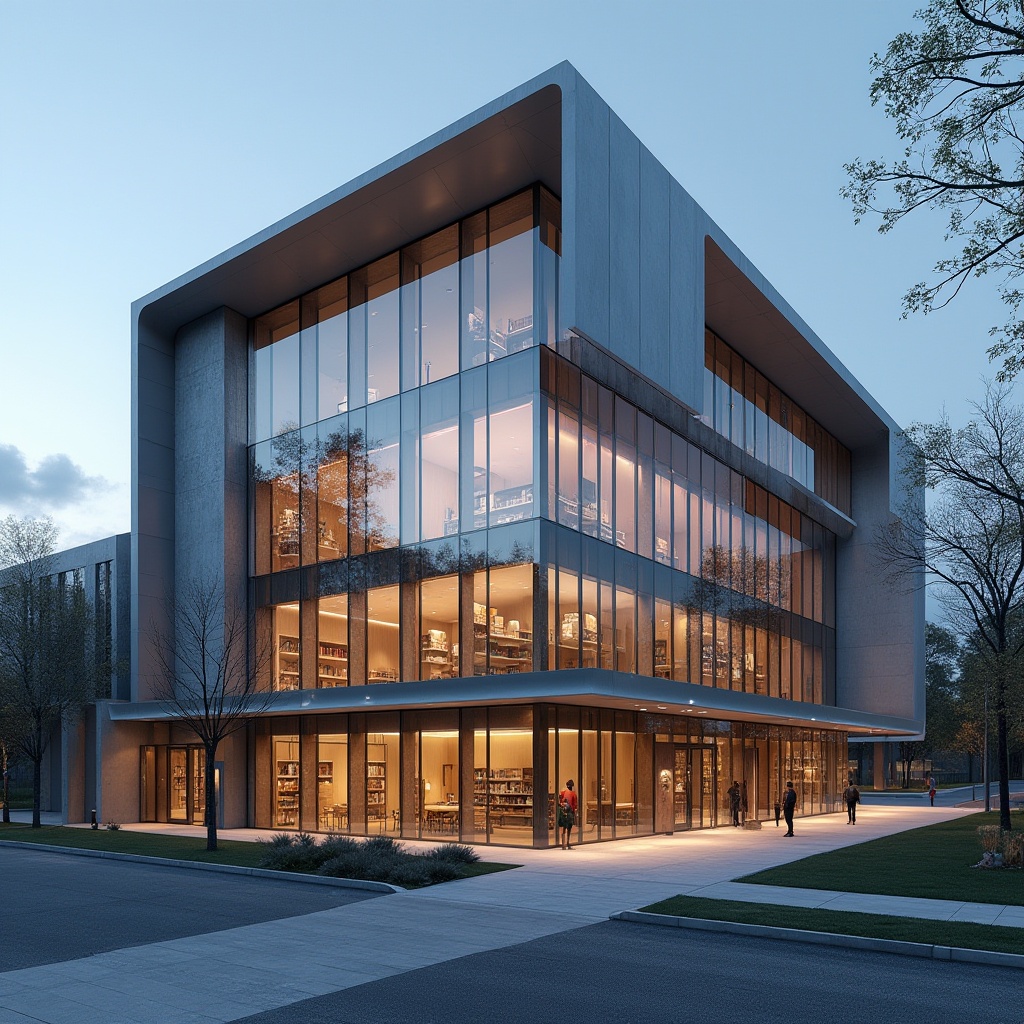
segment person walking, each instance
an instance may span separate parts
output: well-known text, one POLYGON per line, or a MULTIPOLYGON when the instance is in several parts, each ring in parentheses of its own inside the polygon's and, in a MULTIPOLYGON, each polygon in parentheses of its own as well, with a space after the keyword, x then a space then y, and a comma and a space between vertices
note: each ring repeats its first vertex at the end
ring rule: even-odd
POLYGON ((783 800, 783 812, 787 826, 787 831, 783 837, 794 837, 793 827, 794 817, 794 812, 797 799, 795 790, 792 781, 787 781, 786 785, 786 789, 783 800))
POLYGON ((933 775, 928 778, 928 787, 929 791, 930 805, 934 807, 934 802, 936 794, 936 781, 933 775))
POLYGON ((747 781, 743 780, 741 784, 741 799, 740 803, 741 821, 745 826, 749 808, 747 781))
POLYGON ((781 803, 779 799, 777 799, 774 804, 774 809, 775 821, 776 827, 779 827, 780 821, 781 807, 781 803))
POLYGON ((557 815, 557 819, 560 835, 562 848, 571 850, 571 832, 576 820, 578 809, 578 797, 574 789, 574 782, 570 778, 559 795, 559 803, 557 815))
POLYGON ((733 826, 737 828, 740 824, 739 818, 741 802, 741 792, 739 784, 735 779, 727 791, 730 802, 730 808, 733 826))
POLYGON ((843 796, 848 812, 848 823, 856 823, 856 807, 860 800, 860 796, 859 789, 851 782, 844 792, 843 796))

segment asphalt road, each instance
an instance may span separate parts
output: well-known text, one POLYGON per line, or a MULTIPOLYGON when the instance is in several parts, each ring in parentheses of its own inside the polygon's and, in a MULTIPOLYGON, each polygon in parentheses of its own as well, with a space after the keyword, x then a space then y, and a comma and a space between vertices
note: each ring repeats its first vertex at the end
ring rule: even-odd
POLYGON ((112 860, 0 847, 0 972, 74 959, 102 952, 314 912, 377 896, 372 892, 112 860))
POLYGON ((666 1022, 693 1024, 822 1024, 908 1024, 1020 1024, 1024 1019, 1024 976, 1021 971, 692 931, 610 921, 504 949, 459 959, 245 1018, 245 1024, 491 1024, 600 1024, 660 1024, 666 1022))

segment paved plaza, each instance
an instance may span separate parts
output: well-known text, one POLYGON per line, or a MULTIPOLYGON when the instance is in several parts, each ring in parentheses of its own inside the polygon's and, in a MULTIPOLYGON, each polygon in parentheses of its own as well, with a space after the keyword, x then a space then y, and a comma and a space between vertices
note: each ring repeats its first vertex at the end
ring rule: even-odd
MULTIPOLYGON (((957 920, 975 920, 1024 927, 1023 909, 804 890, 785 890, 734 883, 736 877, 818 853, 970 813, 957 807, 865 806, 854 828, 839 814, 798 820, 792 841, 770 823, 760 831, 726 828, 560 850, 479 849, 485 859, 522 864, 520 868, 415 891, 346 900, 344 904, 311 910, 302 903, 311 887, 298 882, 275 882, 273 919, 239 923, 227 916, 221 929, 212 911, 201 930, 70 959, 0 972, 0 1022, 181 1022, 228 1021, 415 970, 608 921, 610 914, 637 908, 680 893, 957 920)), ((197 883, 194 896, 182 895, 183 907, 205 902, 204 887, 217 876, 202 872, 177 871, 197 883)), ((65 861, 102 865, 115 874, 153 866, 69 857, 65 861)), ((2 921, 7 942, 15 949, 18 920, 11 914, 2 921)), ((262 879, 250 879, 253 890, 241 898, 260 903, 262 879)), ((0 865, 22 851, 0 848, 0 865)), ((223 838, 252 838, 254 833, 227 831, 223 838)), ((58 856, 40 851, 40 859, 58 856)))

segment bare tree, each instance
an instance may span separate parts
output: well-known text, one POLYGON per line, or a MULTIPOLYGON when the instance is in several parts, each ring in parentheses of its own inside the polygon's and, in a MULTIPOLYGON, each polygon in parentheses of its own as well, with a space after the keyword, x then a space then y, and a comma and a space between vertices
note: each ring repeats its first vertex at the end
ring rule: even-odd
POLYGON ((1024 414, 1009 404, 1006 388, 990 386, 982 403, 974 407, 978 417, 961 430, 954 430, 945 418, 938 425, 913 427, 907 434, 918 458, 909 460, 935 495, 927 512, 909 505, 880 534, 882 568, 894 583, 910 580, 923 567, 938 590, 949 627, 984 665, 990 705, 996 724, 1001 826, 1010 830, 1008 733, 1021 705, 1019 670, 1024 639, 1024 414))
POLYGON ((167 713, 195 735, 203 747, 205 762, 205 818, 208 851, 217 850, 217 816, 215 775, 216 753, 221 742, 243 727, 247 721, 267 708, 274 695, 260 687, 273 650, 268 636, 253 628, 253 619, 243 606, 225 600, 221 586, 214 580, 197 578, 178 585, 165 628, 153 625, 149 631, 156 662, 155 697, 167 713))
POLYGON ((94 620, 84 592, 83 581, 75 572, 55 577, 53 556, 57 534, 51 519, 40 519, 7 517, 0 525, 0 703, 3 707, 9 743, 33 764, 33 828, 41 826, 41 767, 54 730, 77 720, 86 704, 95 698, 98 672, 93 645, 95 635, 94 620))

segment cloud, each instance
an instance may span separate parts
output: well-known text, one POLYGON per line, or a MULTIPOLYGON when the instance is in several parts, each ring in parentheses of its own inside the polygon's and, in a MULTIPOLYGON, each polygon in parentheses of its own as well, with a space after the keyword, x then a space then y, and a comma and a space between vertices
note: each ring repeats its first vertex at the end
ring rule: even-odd
POLYGON ((108 491, 112 485, 101 476, 89 476, 64 453, 45 456, 34 469, 30 468, 27 458, 21 450, 13 445, 0 444, 0 505, 20 514, 35 514, 42 509, 60 509, 108 491))

